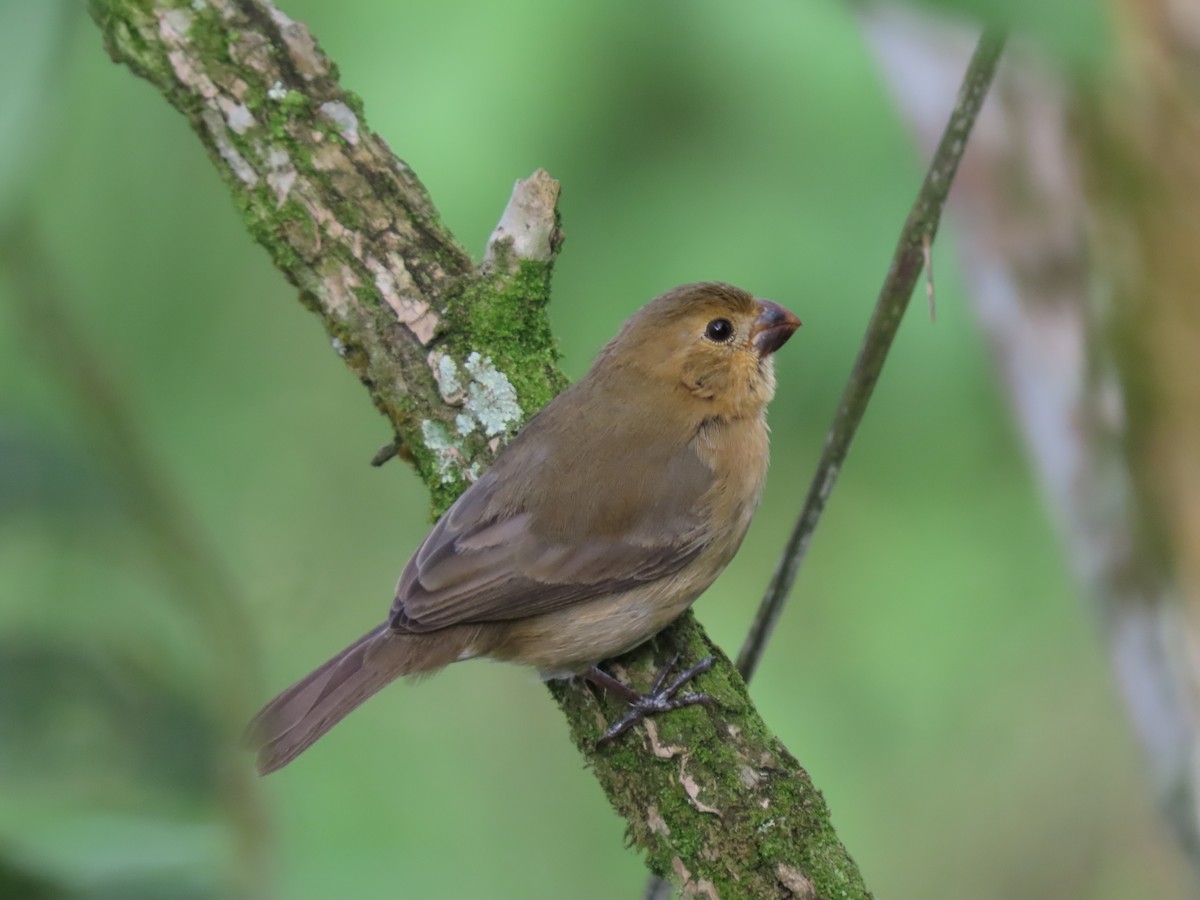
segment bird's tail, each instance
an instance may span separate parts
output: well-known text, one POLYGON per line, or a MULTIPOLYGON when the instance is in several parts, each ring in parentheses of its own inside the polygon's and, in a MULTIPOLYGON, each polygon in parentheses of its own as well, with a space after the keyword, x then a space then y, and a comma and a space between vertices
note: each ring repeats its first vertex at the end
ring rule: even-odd
POLYGON ((247 729, 247 743, 256 751, 259 774, 265 775, 286 765, 371 696, 400 676, 433 671, 463 657, 476 635, 474 629, 446 629, 430 635, 410 635, 395 633, 385 624, 364 635, 325 663, 274 698, 252 719, 247 729))

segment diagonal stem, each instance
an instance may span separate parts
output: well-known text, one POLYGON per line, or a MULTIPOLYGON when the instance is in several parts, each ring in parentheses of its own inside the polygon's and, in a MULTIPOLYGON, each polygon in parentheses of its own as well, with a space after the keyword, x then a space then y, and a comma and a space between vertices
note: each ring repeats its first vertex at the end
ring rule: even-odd
POLYGON ((990 86, 1007 37, 1003 30, 991 25, 983 31, 966 71, 954 108, 900 236, 859 353, 826 440, 826 444, 801 511, 737 659, 737 668, 747 682, 752 678, 780 616, 800 566, 877 381, 924 262, 924 248, 936 234, 945 202, 971 131, 990 86))

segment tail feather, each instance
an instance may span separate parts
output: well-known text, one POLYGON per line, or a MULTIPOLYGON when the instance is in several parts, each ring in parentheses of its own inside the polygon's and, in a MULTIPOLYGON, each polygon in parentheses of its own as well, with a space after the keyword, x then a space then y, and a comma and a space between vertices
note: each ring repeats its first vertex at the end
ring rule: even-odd
POLYGON ((258 774, 265 775, 286 765, 371 696, 400 676, 434 670, 458 659, 471 642, 471 635, 451 629, 428 635, 405 635, 394 632, 385 624, 369 632, 312 672, 279 694, 252 719, 247 729, 247 743, 257 751, 258 774))

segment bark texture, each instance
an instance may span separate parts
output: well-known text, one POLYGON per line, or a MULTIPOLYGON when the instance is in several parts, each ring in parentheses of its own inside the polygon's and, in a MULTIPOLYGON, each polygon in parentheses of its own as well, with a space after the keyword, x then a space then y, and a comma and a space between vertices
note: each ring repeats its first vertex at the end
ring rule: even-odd
MULTIPOLYGON (((396 434, 394 451, 414 465, 428 484, 439 514, 489 461, 501 443, 564 385, 545 314, 552 265, 561 241, 556 210, 558 184, 542 171, 519 183, 479 267, 439 222, 435 207, 415 175, 366 124, 361 101, 338 84, 336 69, 305 27, 263 0, 91 0, 90 7, 112 57, 150 81, 191 123, 243 213, 245 224, 326 327, 335 350, 360 379, 396 434)), ((825 803, 804 771, 757 715, 738 674, 689 615, 623 661, 621 675, 645 687, 661 662, 718 654, 719 664, 698 683, 720 705, 677 712, 597 752, 594 742, 618 706, 586 687, 564 683, 552 685, 578 746, 655 873, 676 879, 688 895, 710 897, 869 898, 852 858, 834 833, 825 803)))

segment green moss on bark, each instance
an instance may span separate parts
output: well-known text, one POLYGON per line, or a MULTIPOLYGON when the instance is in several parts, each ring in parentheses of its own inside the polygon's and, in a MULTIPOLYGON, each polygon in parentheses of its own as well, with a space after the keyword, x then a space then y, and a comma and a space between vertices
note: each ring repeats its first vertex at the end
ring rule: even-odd
POLYGON ((557 367, 559 356, 546 313, 549 300, 552 264, 522 260, 514 274, 496 274, 469 281, 447 304, 443 324, 444 348, 458 359, 464 359, 473 351, 489 356, 497 368, 506 374, 516 390, 526 419, 567 386, 567 381, 557 367))
POLYGON ((655 742, 640 726, 613 744, 597 749, 594 744, 606 722, 621 712, 621 705, 589 689, 558 683, 551 688, 572 722, 572 734, 617 810, 627 821, 627 840, 646 854, 648 868, 661 877, 675 877, 678 858, 690 874, 693 887, 707 881, 721 897, 794 897, 797 883, 811 882, 811 898, 869 898, 854 863, 832 829, 828 807, 798 762, 774 736, 750 704, 742 679, 689 613, 652 642, 615 662, 640 689, 645 689, 656 669, 681 651, 681 666, 715 654, 720 664, 697 679, 692 688, 706 692, 717 702, 714 707, 694 706, 654 720, 655 742))

